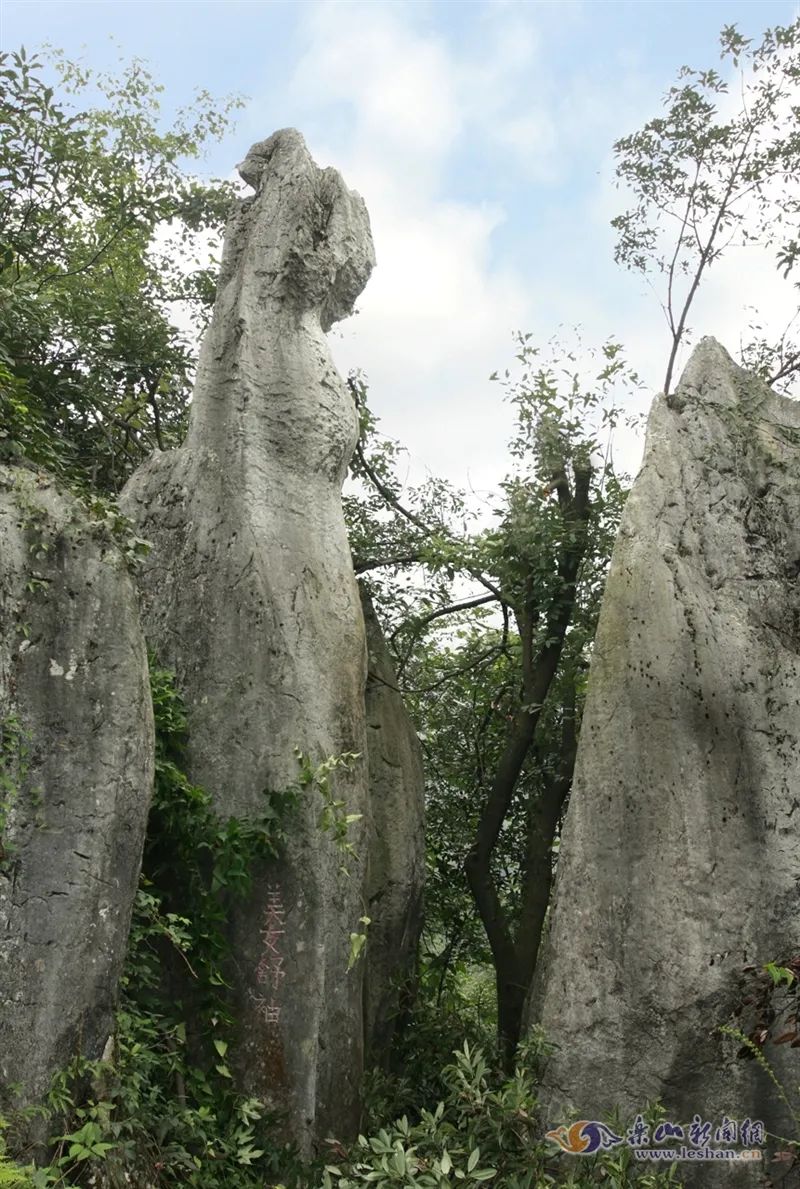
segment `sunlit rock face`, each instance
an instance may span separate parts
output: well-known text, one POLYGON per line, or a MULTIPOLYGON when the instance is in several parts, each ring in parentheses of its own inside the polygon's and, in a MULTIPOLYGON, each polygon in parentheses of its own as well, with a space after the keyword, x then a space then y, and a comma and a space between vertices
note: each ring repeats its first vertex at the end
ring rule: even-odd
POLYGON ((105 528, 90 520, 81 504, 45 475, 23 467, 0 467, 0 1113, 43 1099, 53 1076, 77 1056, 101 1059, 113 1030, 113 1013, 137 885, 153 779, 153 727, 144 636, 139 625, 136 593, 121 552, 105 528))
POLYGON ((237 204, 229 222, 212 323, 203 342, 186 444, 176 451, 155 455, 132 477, 123 505, 153 547, 140 580, 146 632, 161 661, 174 667, 188 706, 190 777, 211 791, 220 814, 254 820, 264 812, 265 791, 289 788, 298 778, 297 747, 317 762, 346 752, 359 754, 351 773, 334 777, 334 793, 358 819, 349 828, 354 854, 346 857, 320 826, 321 795, 306 791, 289 822, 285 857, 258 870, 248 903, 232 910, 230 925, 235 957, 233 978, 240 1032, 233 1060, 239 1085, 285 1112, 289 1133, 307 1152, 319 1136, 351 1133, 357 1125, 363 1057, 363 961, 347 972, 350 938, 365 910, 367 779, 364 697, 366 654, 363 621, 341 506, 341 487, 358 432, 355 403, 332 363, 324 332, 350 312, 375 263, 366 207, 334 170, 317 168, 298 132, 284 129, 251 149, 239 172, 256 193, 237 204))
POLYGON ((420 743, 397 686, 397 680, 391 657, 368 591, 361 589, 368 648, 368 676, 366 690, 366 708, 369 779, 368 912, 370 919, 366 957, 365 1025, 368 1055, 378 1065, 386 1062, 394 1033, 414 989, 418 941, 422 924, 422 898, 425 870, 424 807, 425 787, 420 743))
MULTIPOLYGON (((713 339, 700 342, 673 397, 658 397, 650 414, 645 461, 628 500, 608 579, 592 665, 574 786, 564 828, 551 928, 531 1014, 559 1046, 547 1066, 545 1102, 548 1126, 563 1122, 570 1103, 582 1119, 600 1119, 617 1105, 629 1119, 650 1100, 661 1097, 672 1119, 762 1118, 783 1135, 788 1124, 774 1090, 755 1062, 735 1058, 740 1043, 721 1034, 717 1026, 737 1021, 743 967, 795 955, 800 947, 800 840, 800 408, 737 367, 713 339)), ((786 1048, 769 1046, 766 1053, 779 1070, 786 1048)), ((699 1183, 712 1184, 713 1169, 704 1165, 699 1183)), ((719 1175, 730 1185, 734 1173, 729 1165, 719 1175)), ((753 1170, 735 1174, 755 1184, 753 1170)))

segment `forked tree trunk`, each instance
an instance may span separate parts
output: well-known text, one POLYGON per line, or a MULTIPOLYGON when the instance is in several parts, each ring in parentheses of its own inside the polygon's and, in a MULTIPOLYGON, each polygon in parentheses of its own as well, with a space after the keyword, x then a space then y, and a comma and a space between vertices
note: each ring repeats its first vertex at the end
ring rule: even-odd
POLYGON ((574 611, 578 573, 585 554, 590 511, 589 492, 592 470, 588 467, 575 470, 575 488, 572 492, 564 471, 555 481, 566 529, 558 566, 562 592, 548 610, 542 643, 534 653, 538 609, 531 606, 514 608, 522 647, 522 682, 521 701, 480 817, 475 839, 465 862, 466 877, 490 944, 496 976, 499 1050, 505 1069, 511 1070, 520 1037, 525 1000, 532 980, 550 894, 552 875, 552 848, 562 807, 570 785, 575 749, 573 704, 566 708, 559 773, 544 788, 538 801, 529 806, 522 904, 516 921, 512 921, 501 900, 491 868, 492 856, 517 793, 518 785, 535 740, 542 709, 558 672, 566 636, 574 611))

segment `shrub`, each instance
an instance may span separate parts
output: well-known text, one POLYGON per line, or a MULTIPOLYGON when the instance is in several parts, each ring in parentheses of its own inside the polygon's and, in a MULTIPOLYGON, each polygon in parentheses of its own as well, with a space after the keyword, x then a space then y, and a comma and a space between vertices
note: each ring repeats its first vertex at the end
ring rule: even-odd
POLYGON ((450 1185, 469 1186, 493 1184, 506 1189, 543 1189, 551 1185, 569 1185, 579 1189, 600 1184, 612 1189, 623 1189, 635 1185, 643 1189, 664 1189, 681 1184, 673 1169, 645 1173, 636 1168, 630 1149, 607 1152, 596 1157, 573 1159, 568 1166, 543 1139, 544 1129, 538 1117, 534 1069, 542 1049, 541 1038, 534 1037, 532 1048, 523 1052, 513 1076, 494 1075, 480 1050, 465 1044, 441 1074, 446 1095, 433 1111, 422 1109, 416 1123, 405 1115, 367 1137, 362 1134, 349 1152, 338 1145, 338 1163, 328 1163, 314 1189, 353 1189, 368 1185, 376 1189, 439 1189, 450 1185))

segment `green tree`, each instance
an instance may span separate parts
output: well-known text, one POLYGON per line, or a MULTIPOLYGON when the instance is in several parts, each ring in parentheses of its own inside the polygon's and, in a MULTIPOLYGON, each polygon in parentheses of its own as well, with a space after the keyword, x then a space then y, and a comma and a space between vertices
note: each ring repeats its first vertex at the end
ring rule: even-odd
MULTIPOLYGON (((732 75, 727 79, 715 69, 699 70, 684 66, 664 99, 664 112, 615 144, 617 178, 631 190, 635 205, 611 221, 618 234, 615 259, 624 266, 654 279, 671 337, 663 391, 671 392, 678 353, 689 333, 688 318, 706 272, 731 246, 753 244, 774 248, 778 266, 788 275, 800 256, 797 228, 800 215, 800 124, 798 120, 800 93, 800 19, 789 26, 768 29, 758 44, 744 38, 734 25, 724 27, 720 36, 722 66, 732 75)), ((773 384, 794 376, 800 367, 800 348, 784 335, 777 345, 758 338, 745 349, 745 361, 773 384)))
POLYGON ((392 577, 390 598, 382 602, 401 685, 423 732, 427 764, 431 873, 428 925, 441 939, 439 958, 443 971, 466 941, 474 948, 475 932, 462 900, 466 885, 477 910, 495 972, 499 1036, 506 1064, 512 1063, 549 901, 555 841, 572 777, 588 650, 593 636, 605 572, 624 494, 604 447, 621 413, 614 396, 638 382, 624 363, 618 343, 605 344, 587 377, 576 354, 556 346, 549 357, 520 335, 517 356, 519 374, 503 381, 516 410, 516 431, 509 448, 514 462, 493 511, 497 526, 484 529, 468 519, 463 496, 436 482, 405 495, 390 476, 396 449, 391 444, 371 454, 363 443, 354 464, 357 476, 372 483, 354 526, 355 565, 375 578, 381 551, 392 577), (387 509, 370 540, 367 527, 378 497, 387 509), (398 581, 397 571, 412 566, 412 578, 398 581))
MULTIPOLYGON (((510 448, 516 467, 502 487, 495 530, 479 530, 463 495, 433 481, 415 491, 402 491, 394 476, 397 446, 378 442, 369 414, 353 471, 365 488, 350 506, 356 562, 376 590, 395 653, 399 680, 423 733, 429 776, 430 878, 427 929, 435 935, 440 988, 448 965, 466 951, 481 955, 473 918, 464 911, 463 870, 486 937, 497 980, 498 1026, 507 1061, 513 1052, 549 901, 554 846, 571 782, 588 662, 606 570, 625 492, 599 449, 603 429, 618 419, 611 390, 634 383, 613 344, 589 384, 579 378, 574 357, 563 350, 546 363, 524 338, 518 356, 524 374, 508 386, 517 410, 517 432, 510 448)), ((800 20, 751 43, 730 25, 720 34, 724 72, 684 68, 666 97, 664 113, 616 144, 617 176, 631 191, 634 205, 612 222, 618 233, 616 260, 663 286, 662 303, 671 336, 663 388, 669 393, 694 302, 709 269, 732 245, 772 246, 779 266, 789 274, 800 252, 795 236, 798 219, 800 20)), ((800 367, 800 350, 785 336, 777 346, 757 334, 743 350, 743 361, 774 383, 787 383, 800 367)))
POLYGON ((0 54, 0 455, 44 464, 74 483, 114 493, 152 448, 165 448, 179 441, 193 378, 196 339, 213 301, 216 265, 213 254, 233 191, 227 183, 205 184, 185 173, 187 163, 200 157, 207 142, 224 134, 237 99, 217 101, 204 91, 163 131, 159 112, 159 87, 139 60, 127 65, 120 77, 95 76, 52 52, 48 61, 20 52, 0 54), (91 87, 100 91, 102 106, 81 108, 77 103, 91 87), (180 308, 183 330, 174 320, 180 308))

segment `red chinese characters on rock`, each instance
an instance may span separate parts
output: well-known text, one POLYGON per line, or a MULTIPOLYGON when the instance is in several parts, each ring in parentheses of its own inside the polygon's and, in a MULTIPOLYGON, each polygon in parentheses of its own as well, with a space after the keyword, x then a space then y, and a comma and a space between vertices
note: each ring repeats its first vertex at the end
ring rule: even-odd
POLYGON ((282 903, 280 889, 276 887, 270 887, 267 892, 267 901, 260 935, 263 945, 261 956, 256 971, 256 980, 261 991, 249 990, 249 996, 266 1023, 275 1025, 279 1023, 281 1009, 277 999, 281 984, 285 976, 284 959, 280 949, 280 940, 285 932, 284 923, 285 911, 282 903))

